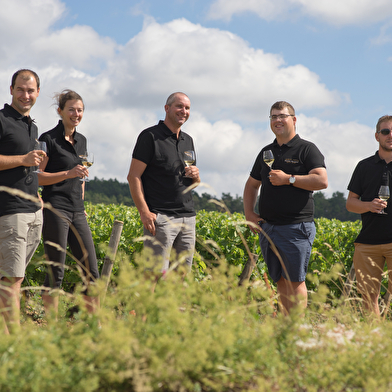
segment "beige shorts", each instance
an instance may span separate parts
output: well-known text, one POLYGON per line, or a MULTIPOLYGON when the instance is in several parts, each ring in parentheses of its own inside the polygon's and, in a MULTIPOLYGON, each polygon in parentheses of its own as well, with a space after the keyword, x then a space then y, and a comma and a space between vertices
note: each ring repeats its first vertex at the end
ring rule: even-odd
POLYGON ((41 236, 42 224, 43 220, 42 215, 42 210, 40 209, 34 213, 22 213, 6 215, 0 217, 0 279, 3 277, 24 277, 26 268, 39 244, 41 236))
POLYGON ((144 235, 149 238, 145 240, 144 247, 152 249, 155 255, 162 258, 163 262, 161 271, 163 272, 170 268, 170 256, 172 248, 178 256, 182 253, 186 254, 184 260, 189 269, 192 267, 195 244, 195 230, 196 218, 195 216, 187 217, 177 217, 169 216, 164 214, 158 213, 155 223, 156 234, 153 237, 144 227, 144 235))
POLYGON ((355 250, 353 259, 356 275, 358 290, 363 294, 370 293, 379 294, 380 292, 382 276, 385 264, 387 264, 389 277, 388 288, 390 293, 392 289, 392 244, 369 245, 365 244, 355 243, 355 250))

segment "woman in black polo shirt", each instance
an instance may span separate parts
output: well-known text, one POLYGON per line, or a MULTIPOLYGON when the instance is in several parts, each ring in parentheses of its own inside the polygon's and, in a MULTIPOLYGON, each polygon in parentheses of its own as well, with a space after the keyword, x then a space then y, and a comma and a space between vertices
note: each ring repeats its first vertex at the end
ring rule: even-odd
MULTIPOLYGON (((59 289, 63 281, 67 242, 84 275, 83 279, 86 286, 86 292, 85 299, 87 310, 91 312, 95 310, 99 304, 98 298, 88 296, 87 290, 89 283, 95 281, 99 276, 95 249, 90 229, 88 225, 84 209, 84 182, 80 179, 88 175, 88 170, 82 166, 80 155, 86 154, 86 138, 76 131, 76 127, 81 122, 84 111, 84 104, 80 95, 70 90, 65 90, 56 96, 58 111, 61 119, 56 127, 40 136, 39 140, 47 143, 47 156, 39 167, 44 172, 38 174, 39 184, 43 186, 42 197, 45 202, 49 202, 61 216, 46 208, 44 212, 43 237, 45 252, 49 261, 57 263, 56 265, 49 265, 44 285, 53 289, 59 289), (83 248, 69 224, 75 228, 82 241, 87 254, 83 254, 83 248), (61 246, 61 250, 45 242, 49 241, 61 246)), ((52 308, 57 312, 58 304, 58 297, 57 293, 42 294, 46 311, 52 308)))

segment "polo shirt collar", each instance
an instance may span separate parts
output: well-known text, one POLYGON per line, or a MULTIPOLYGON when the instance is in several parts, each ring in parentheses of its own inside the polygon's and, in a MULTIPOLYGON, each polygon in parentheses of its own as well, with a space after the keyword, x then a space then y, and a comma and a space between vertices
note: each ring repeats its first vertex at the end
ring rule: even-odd
POLYGON ((381 163, 379 162, 384 162, 385 164, 385 160, 381 158, 378 151, 377 150, 374 156, 374 160, 376 164, 381 163))
POLYGON ((12 117, 18 120, 26 121, 28 123, 35 122, 35 120, 30 117, 32 116, 24 116, 10 105, 9 104, 5 104, 4 106, 4 110, 9 113, 12 117))
MULTIPOLYGON (((59 120, 58 125, 58 126, 61 130, 61 133, 64 140, 66 140, 65 137, 65 129, 62 120, 59 120)), ((76 128, 73 134, 73 138, 75 142, 76 143, 80 138, 76 128)))
POLYGON ((377 150, 374 156, 375 163, 379 163, 380 161, 384 161, 383 160, 379 155, 378 151, 377 150))
POLYGON ((291 147, 294 145, 300 140, 300 136, 297 134, 295 134, 295 135, 288 143, 284 144, 281 146, 278 145, 276 138, 275 138, 273 143, 275 147, 276 146, 282 147, 284 146, 291 147))
MULTIPOLYGON (((176 136, 176 134, 171 131, 164 122, 165 121, 161 120, 160 119, 159 124, 162 128, 162 129, 167 136, 176 136)), ((182 130, 180 130, 179 139, 184 140, 184 136, 183 135, 182 130)))

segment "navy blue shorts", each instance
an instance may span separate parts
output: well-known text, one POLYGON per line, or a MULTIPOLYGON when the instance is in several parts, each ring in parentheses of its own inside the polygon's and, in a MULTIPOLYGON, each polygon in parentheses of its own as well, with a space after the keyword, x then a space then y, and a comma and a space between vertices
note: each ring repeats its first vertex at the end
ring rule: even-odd
POLYGON ((316 230, 314 222, 304 222, 296 224, 280 225, 272 225, 266 222, 260 225, 263 230, 270 238, 280 254, 284 267, 281 264, 280 260, 271 248, 269 241, 263 233, 259 233, 259 240, 262 253, 267 266, 270 277, 276 282, 280 281, 281 276, 293 282, 301 282, 305 281, 309 261, 311 254, 312 245, 316 234, 316 230))

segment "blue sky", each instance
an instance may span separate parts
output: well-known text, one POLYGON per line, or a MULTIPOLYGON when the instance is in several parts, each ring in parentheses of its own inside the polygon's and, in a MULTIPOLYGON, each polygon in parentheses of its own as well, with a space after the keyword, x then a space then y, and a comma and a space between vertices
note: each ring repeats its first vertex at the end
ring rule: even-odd
POLYGON ((90 149, 95 153, 96 163, 91 169, 91 175, 100 178, 115 178, 125 183, 132 150, 138 133, 164 116, 163 106, 167 96, 174 91, 185 91, 192 101, 191 117, 183 129, 194 137, 202 180, 206 185, 198 192, 241 194, 249 172, 259 150, 274 139, 268 121, 269 107, 277 100, 288 100, 296 109, 299 136, 316 143, 325 156, 330 184, 325 193, 344 192, 356 163, 375 152, 374 126, 380 116, 392 113, 390 91, 392 72, 392 3, 388 0, 201 0, 79 1, 42 0, 31 2, 24 0, 1 0, 0 35, 5 38, 0 45, 0 99, 9 103, 9 79, 16 68, 27 67, 35 69, 42 79, 41 94, 32 112, 42 133, 55 126, 57 119, 51 95, 65 88, 73 88, 85 98, 86 112, 79 130, 88 137, 90 149))

